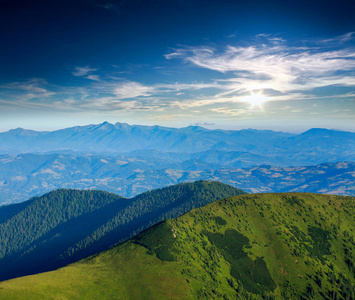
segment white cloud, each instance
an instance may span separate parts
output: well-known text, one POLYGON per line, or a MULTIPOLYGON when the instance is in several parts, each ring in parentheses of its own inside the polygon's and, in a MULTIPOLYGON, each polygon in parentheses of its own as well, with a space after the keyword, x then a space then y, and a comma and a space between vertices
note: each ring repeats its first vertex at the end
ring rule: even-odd
POLYGON ((278 36, 272 34, 260 33, 262 34, 258 34, 257 33, 256 38, 260 38, 265 39, 269 42, 276 44, 281 43, 286 41, 286 40, 278 36))
POLYGON ((139 83, 135 82, 127 81, 129 82, 125 82, 117 84, 113 91, 113 92, 118 99, 123 99, 139 97, 144 97, 152 95, 154 93, 155 89, 154 87, 143 85, 139 83))
POLYGON ((56 94, 55 92, 51 91, 46 88, 47 82, 41 79, 33 79, 23 82, 15 82, 4 85, 0 85, 0 89, 9 90, 16 94, 15 101, 25 101, 36 98, 44 99, 56 94))
POLYGON ((86 76, 86 78, 92 80, 96 81, 100 81, 100 79, 99 75, 90 75, 86 76))
POLYGON ((84 76, 89 74, 89 73, 97 71, 97 69, 95 68, 91 68, 87 66, 85 67, 75 67, 75 71, 74 71, 71 73, 75 76, 84 76))
MULTIPOLYGON (((304 91, 316 88, 332 85, 352 86, 355 85, 355 80, 353 74, 355 71, 355 52, 353 48, 347 48, 339 50, 334 50, 314 48, 305 48, 289 47, 280 43, 245 46, 227 46, 222 52, 208 47, 181 48, 165 56, 167 59, 178 58, 197 66, 203 68, 220 72, 226 74, 227 79, 218 81, 218 83, 226 83, 222 88, 226 90, 218 96, 235 93, 250 92, 254 90, 269 89, 283 93, 289 93, 295 91, 304 91)), ((283 42, 282 39, 271 37, 268 35, 262 34, 258 36, 274 41, 283 42)), ((349 33, 338 38, 338 40, 343 40, 350 39, 354 33, 349 33)))
POLYGON ((74 76, 83 77, 87 79, 93 80, 96 81, 100 81, 100 79, 99 75, 91 74, 92 73, 98 70, 99 69, 93 68, 91 68, 87 66, 83 67, 75 67, 75 69, 72 73, 74 76))
POLYGON ((355 32, 350 32, 343 35, 333 38, 320 40, 322 41, 319 42, 327 44, 332 43, 345 43, 354 39, 355 33, 355 32))

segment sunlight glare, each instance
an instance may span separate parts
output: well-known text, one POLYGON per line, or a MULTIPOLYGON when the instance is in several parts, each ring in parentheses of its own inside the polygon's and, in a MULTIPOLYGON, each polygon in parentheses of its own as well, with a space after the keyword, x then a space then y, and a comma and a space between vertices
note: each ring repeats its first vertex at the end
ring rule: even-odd
POLYGON ((251 108, 262 108, 263 104, 268 101, 269 101, 270 98, 264 95, 263 96, 260 92, 256 94, 252 93, 250 96, 247 96, 243 97, 243 101, 249 103, 251 108))

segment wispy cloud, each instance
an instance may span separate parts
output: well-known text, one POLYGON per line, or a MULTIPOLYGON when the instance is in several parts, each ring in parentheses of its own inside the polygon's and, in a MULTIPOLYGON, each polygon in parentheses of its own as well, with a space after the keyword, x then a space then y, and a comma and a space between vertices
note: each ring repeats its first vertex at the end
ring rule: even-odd
MULTIPOLYGON (((353 74, 355 70, 355 48, 347 48, 339 50, 313 47, 288 47, 283 39, 262 34, 257 36, 273 41, 277 41, 277 44, 273 43, 244 46, 226 46, 222 51, 207 47, 190 47, 177 49, 173 52, 166 55, 166 59, 181 59, 198 67, 224 73, 228 78, 222 81, 230 83, 223 88, 228 89, 222 94, 237 92, 270 89, 284 94, 296 91, 302 91, 334 85, 349 86, 355 85, 353 74)), ((345 41, 353 37, 353 33, 349 33, 340 37, 329 40, 329 42, 336 40, 345 41)))
POLYGON ((279 36, 272 34, 261 33, 256 35, 256 38, 263 39, 268 40, 266 41, 276 44, 282 43, 287 41, 286 40, 279 36))
POLYGON ((36 78, 23 82, 14 82, 3 85, 0 85, 0 89, 3 89, 2 93, 9 94, 5 92, 3 92, 7 90, 11 94, 16 96, 12 98, 12 101, 28 100, 38 98, 46 98, 55 95, 55 92, 50 90, 46 87, 47 83, 45 80, 36 78))
POLYGON ((100 76, 99 75, 95 75, 91 74, 91 75, 86 76, 86 78, 92 80, 96 81, 100 81, 100 76))
POLYGON ((71 73, 75 76, 84 76, 92 72, 97 71, 97 69, 88 67, 88 66, 84 67, 75 67, 75 70, 71 73))
POLYGON ((152 94, 155 90, 155 88, 153 87, 144 85, 136 82, 132 82, 128 81, 129 82, 124 82, 120 83, 114 88, 113 92, 118 99, 123 99, 139 97, 144 97, 152 95, 152 94))
POLYGON ((355 37, 355 32, 350 32, 343 35, 338 36, 333 38, 320 40, 321 43, 328 44, 334 43, 339 44, 345 43, 354 39, 355 37))
POLYGON ((87 66, 83 67, 75 67, 75 70, 71 73, 75 76, 82 77, 92 80, 96 81, 100 81, 100 79, 99 75, 91 74, 92 73, 98 70, 99 69, 93 68, 91 68, 87 66))

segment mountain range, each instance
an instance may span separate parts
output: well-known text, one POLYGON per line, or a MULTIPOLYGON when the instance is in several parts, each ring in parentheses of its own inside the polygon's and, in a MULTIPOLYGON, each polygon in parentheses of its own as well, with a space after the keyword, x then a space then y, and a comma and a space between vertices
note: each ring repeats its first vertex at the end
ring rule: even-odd
MULTIPOLYGON (((13 154, 57 151, 55 152, 72 151, 83 153, 127 153, 139 150, 153 150, 163 152, 186 153, 198 153, 208 151, 245 152, 277 160, 277 165, 290 166, 311 165, 328 162, 347 161, 353 161, 355 157, 355 133, 342 131, 322 129, 311 129, 301 134, 295 134, 265 130, 258 130, 250 129, 237 131, 233 130, 210 130, 197 126, 191 126, 183 128, 172 128, 157 126, 130 125, 123 123, 112 124, 106 122, 96 125, 80 126, 49 132, 40 132, 18 128, 0 134, 0 152, 13 154)), ((218 156, 214 155, 218 162, 218 156)), ((149 151, 144 154, 149 155, 149 151)))
POLYGON ((172 128, 157 126, 130 125, 123 123, 112 124, 105 122, 97 125, 78 126, 54 131, 41 132, 17 128, 0 134, 0 205, 20 202, 59 188, 88 189, 98 189, 119 194, 125 197, 133 197, 148 190, 188 181, 203 180, 217 180, 249 192, 310 192, 349 195, 355 195, 354 187, 355 133, 342 131, 314 128, 300 134, 251 129, 241 130, 210 130, 196 125, 183 128, 172 128))
POLYGON ((234 196, 191 211, 176 219, 169 219, 150 228, 125 243, 61 269, 54 271, 20 278, 0 283, 0 299, 7 299, 101 299, 316 299, 355 299, 355 246, 354 221, 355 198, 341 196, 300 193, 285 193, 283 194, 259 194, 234 196))

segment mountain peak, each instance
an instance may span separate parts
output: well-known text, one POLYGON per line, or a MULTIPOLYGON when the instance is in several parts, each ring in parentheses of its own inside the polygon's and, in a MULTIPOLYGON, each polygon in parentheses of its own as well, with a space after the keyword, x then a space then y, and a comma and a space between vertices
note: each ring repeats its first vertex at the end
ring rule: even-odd
POLYGON ((97 125, 95 129, 105 130, 109 130, 114 128, 116 127, 112 124, 106 121, 102 123, 97 125))
POLYGON ((120 129, 126 129, 131 127, 132 126, 126 123, 115 122, 117 123, 114 124, 115 128, 120 129))
POLYGON ((351 134, 351 132, 344 131, 340 130, 331 129, 321 128, 312 128, 306 131, 301 134, 302 136, 325 135, 341 134, 351 134))
POLYGON ((18 128, 9 130, 8 133, 15 135, 22 136, 28 136, 36 134, 38 134, 38 132, 31 130, 29 130, 19 127, 18 128))
POLYGON ((22 127, 17 127, 17 128, 9 130, 9 132, 15 133, 19 133, 25 130, 26 129, 20 128, 22 127))

